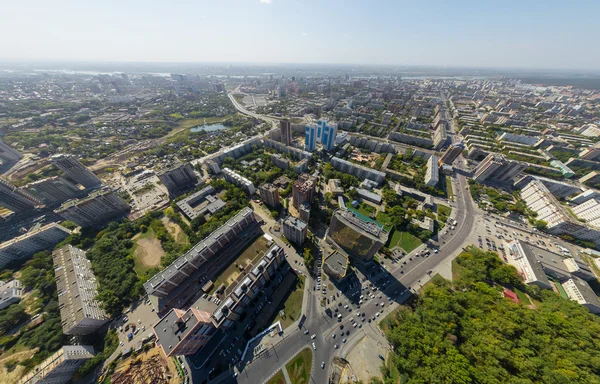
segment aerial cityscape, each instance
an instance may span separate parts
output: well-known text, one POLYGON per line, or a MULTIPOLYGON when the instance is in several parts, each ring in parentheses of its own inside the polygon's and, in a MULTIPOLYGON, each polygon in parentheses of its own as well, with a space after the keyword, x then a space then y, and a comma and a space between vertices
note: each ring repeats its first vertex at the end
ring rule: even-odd
MULTIPOLYGON (((81 35, 60 35, 58 26, 48 28, 48 36, 37 35, 23 4, 7 5, 14 17, 0 16, 1 33, 20 21, 31 28, 0 46, 0 384, 196 384, 600 383, 600 58, 586 37, 599 5, 585 2, 580 24, 571 19, 574 8, 550 3, 534 24, 542 32, 550 21, 569 20, 553 48, 543 44, 548 38, 520 26, 502 36, 517 46, 498 59, 487 45, 476 58, 466 51, 476 48, 463 32, 499 21, 495 7, 477 4, 468 17, 470 2, 350 2, 341 10, 339 2, 305 3, 322 11, 321 20, 340 14, 327 28, 341 30, 340 19, 375 15, 363 37, 349 42, 356 30, 319 37, 313 28, 297 29, 308 10, 282 1, 258 0, 252 3, 186 5, 178 10, 183 21, 198 10, 197 26, 179 26, 172 16, 164 14, 165 37, 147 32, 154 40, 140 38, 144 22, 160 23, 163 9, 153 2, 131 18, 131 31, 112 41, 129 6, 100 33, 94 28, 110 8, 61 4, 49 12, 66 25, 79 25, 81 35), (384 27, 392 14, 434 14, 423 26, 431 35, 414 36, 415 43, 393 42, 417 22, 384 27), (215 33, 196 42, 182 35, 199 33, 205 23, 215 33), (443 33, 442 27, 450 25, 437 8, 464 23, 443 33), (70 17, 98 11, 87 27, 70 17), (176 34, 173 48, 160 46, 176 34), (580 42, 562 40, 581 32, 580 42), (281 21, 290 11, 289 28, 281 21), (522 33, 523 46, 513 38, 522 33)), ((535 6, 524 4, 513 11, 515 24, 535 6)))

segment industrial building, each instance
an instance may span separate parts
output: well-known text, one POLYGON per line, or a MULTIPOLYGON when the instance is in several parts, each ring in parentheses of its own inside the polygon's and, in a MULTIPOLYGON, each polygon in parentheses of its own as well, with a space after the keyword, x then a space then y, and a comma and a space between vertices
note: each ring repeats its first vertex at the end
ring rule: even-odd
POLYGON ((388 232, 383 229, 378 223, 371 221, 367 221, 351 211, 343 209, 339 209, 334 212, 327 234, 327 238, 331 239, 340 247, 350 255, 367 261, 372 259, 377 251, 388 241, 388 232))
POLYGON ((160 180, 166 187, 170 195, 175 196, 186 190, 194 187, 198 182, 198 178, 193 169, 192 165, 189 163, 185 163, 181 164, 178 164, 167 169, 160 171, 157 175, 160 180))
POLYGON ((0 244, 0 267, 3 267, 7 264, 13 261, 27 258, 40 251, 55 248, 53 247, 71 234, 69 230, 56 223, 51 223, 43 226, 36 225, 28 232, 22 235, 0 244))
POLYGON ((52 156, 52 163, 59 169, 71 180, 76 183, 81 185, 86 188, 95 188, 101 186, 101 181, 94 173, 89 170, 80 162, 75 157, 70 155, 59 154, 52 156))
POLYGON ((66 202, 59 207, 55 212, 67 220, 70 220, 83 228, 97 226, 105 223, 110 220, 118 218, 129 212, 130 206, 111 189, 106 188, 90 193, 86 198, 71 200, 66 202))
POLYGON ((53 259, 63 333, 70 335, 85 335, 95 332, 105 324, 109 319, 107 315, 101 308, 101 303, 96 300, 97 290, 97 283, 91 267, 91 263, 86 257, 86 252, 71 245, 66 245, 53 251, 52 257, 53 259))
POLYGON ((249 208, 245 208, 204 239, 196 244, 193 248, 178 258, 169 266, 148 280, 144 285, 146 292, 150 295, 165 298, 195 271, 202 267, 202 265, 212 259, 216 254, 230 243, 238 239, 244 231, 252 227, 256 224, 256 219, 253 211, 249 208))
POLYGON ((78 370, 81 365, 86 361, 94 357, 94 350, 92 346, 76 345, 64 346, 41 363, 35 367, 25 376, 19 380, 18 384, 65 384, 69 382, 72 377, 78 370))

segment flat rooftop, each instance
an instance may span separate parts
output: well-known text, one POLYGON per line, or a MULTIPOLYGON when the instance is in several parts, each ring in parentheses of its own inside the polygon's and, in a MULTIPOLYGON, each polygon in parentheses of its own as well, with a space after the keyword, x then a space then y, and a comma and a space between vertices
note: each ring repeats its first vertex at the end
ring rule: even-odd
POLYGON ((336 250, 331 252, 326 258, 325 256, 324 263, 332 272, 341 277, 345 277, 348 269, 349 263, 349 258, 338 250, 336 250))

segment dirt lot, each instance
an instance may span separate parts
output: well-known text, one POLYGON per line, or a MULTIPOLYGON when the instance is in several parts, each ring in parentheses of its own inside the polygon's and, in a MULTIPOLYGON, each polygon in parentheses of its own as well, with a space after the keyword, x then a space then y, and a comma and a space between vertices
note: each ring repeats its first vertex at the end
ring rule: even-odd
POLYGON ((134 257, 138 273, 142 273, 151 268, 159 265, 161 259, 165 253, 159 240, 154 236, 154 232, 148 229, 148 232, 138 237, 133 239, 136 243, 134 253, 134 257))
POLYGON ((128 384, 139 384, 162 383, 177 384, 181 382, 181 378, 177 375, 177 370, 171 357, 166 359, 160 354, 159 348, 153 348, 146 352, 143 352, 134 357, 127 357, 119 362, 112 377, 119 383, 128 384))
POLYGON ((189 239, 178 224, 172 221, 168 217, 164 216, 161 220, 163 224, 169 233, 175 240, 176 242, 181 244, 185 244, 189 243, 189 239))
POLYGON ((25 367, 18 365, 10 373, 6 371, 5 363, 10 361, 14 361, 19 362, 31 358, 35 354, 36 350, 23 350, 13 353, 9 350, 7 354, 0 356, 0 384, 12 384, 17 382, 22 375, 25 367))
MULTIPOLYGON (((358 380, 362 380, 362 382, 367 383, 371 377, 382 377, 379 367, 383 365, 384 362, 377 355, 387 356, 386 350, 374 340, 369 337, 364 337, 352 350, 345 358, 351 363, 352 371, 346 370, 345 374, 348 375, 355 374, 358 380)), ((346 383, 347 381, 342 380, 341 383, 346 383)))

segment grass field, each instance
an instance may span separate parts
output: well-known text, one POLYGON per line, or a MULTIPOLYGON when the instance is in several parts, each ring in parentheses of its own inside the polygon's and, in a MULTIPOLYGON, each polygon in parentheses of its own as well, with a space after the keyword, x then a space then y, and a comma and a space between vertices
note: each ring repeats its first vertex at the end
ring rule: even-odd
POLYGON ((438 215, 442 215, 448 217, 450 216, 452 209, 449 207, 444 205, 438 204, 437 209, 437 211, 438 215))
POLYGON ((153 267, 160 265, 160 260, 165 253, 160 242, 156 237, 154 231, 150 227, 145 233, 141 233, 132 239, 135 242, 131 252, 133 256, 135 264, 135 270, 138 275, 141 276, 148 270, 153 267))
POLYGON ((520 301, 525 305, 530 305, 531 303, 531 302, 526 294, 520 290, 516 289, 514 289, 514 291, 517 295, 520 301))
POLYGON ((286 365, 286 369, 291 382, 291 384, 309 384, 309 379, 312 368, 312 352, 309 348, 305 348, 293 359, 286 365))
POLYGON ((346 208, 351 208, 356 210, 362 214, 370 218, 370 214, 376 211, 377 210, 373 207, 363 202, 359 204, 358 208, 354 208, 351 202, 352 201, 350 201, 346 203, 346 208))
POLYGON ((446 176, 446 189, 447 197, 450 198, 453 196, 453 190, 450 176, 446 176))
POLYGON ((270 380, 268 380, 266 384, 286 384, 285 378, 283 373, 280 369, 270 380))
POLYGON ((389 243, 389 248, 394 248, 392 247, 398 246, 408 253, 412 251, 420 245, 422 244, 421 240, 408 232, 401 231, 395 230, 392 234, 389 243))
POLYGON ((377 221, 385 227, 383 228, 387 230, 387 231, 391 230, 392 226, 391 219, 389 215, 387 213, 383 212, 378 212, 376 218, 377 221))
POLYGON ((460 272, 462 268, 454 258, 452 261, 452 280, 455 281, 460 277, 460 272))
POLYGON ((287 327, 295 321, 298 320, 301 314, 303 297, 304 292, 305 278, 302 276, 298 276, 295 288, 287 298, 283 305, 283 310, 286 316, 282 317, 278 314, 274 321, 274 322, 281 321, 282 327, 285 328, 287 327))

